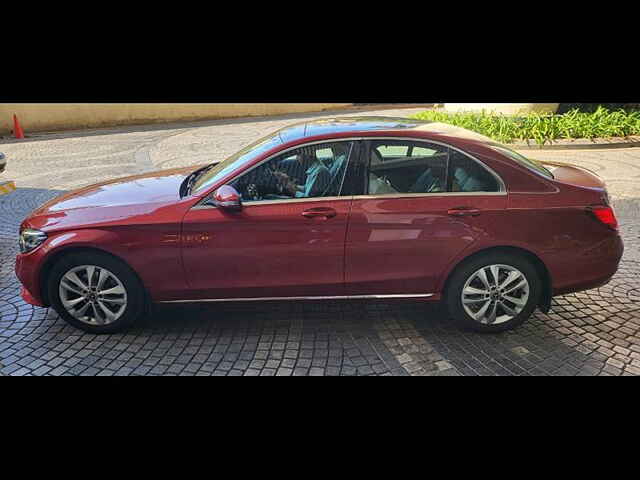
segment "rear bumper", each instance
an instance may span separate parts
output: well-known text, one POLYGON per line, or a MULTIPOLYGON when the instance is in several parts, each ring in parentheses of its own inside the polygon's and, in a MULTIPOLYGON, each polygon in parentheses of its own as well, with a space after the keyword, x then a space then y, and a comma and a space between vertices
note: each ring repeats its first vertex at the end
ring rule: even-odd
POLYGON ((555 272, 552 272, 553 296, 567 294, 597 288, 608 283, 617 271, 624 251, 624 245, 620 235, 615 235, 599 243, 594 247, 570 259, 570 262, 564 263, 555 268, 555 272))

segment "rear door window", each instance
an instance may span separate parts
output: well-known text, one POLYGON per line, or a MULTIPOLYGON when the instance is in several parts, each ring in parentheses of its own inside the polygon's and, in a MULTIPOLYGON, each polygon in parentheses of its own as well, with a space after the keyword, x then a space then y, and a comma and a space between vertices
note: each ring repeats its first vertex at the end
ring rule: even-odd
POLYGON ((452 150, 450 160, 450 182, 449 191, 469 193, 478 192, 500 192, 500 186, 497 180, 493 175, 477 162, 460 152, 452 150))
POLYGON ((371 195, 379 195, 405 193, 409 194, 430 193, 439 193, 447 191, 447 183, 448 151, 447 147, 410 141, 377 141, 371 142, 368 176, 368 186, 366 194, 371 195))
POLYGON ((500 181, 482 164, 463 153, 445 146, 426 142, 407 140, 374 140, 369 143, 368 156, 365 161, 368 167, 365 177, 366 186, 364 195, 420 194, 457 193, 492 193, 501 191, 500 181))

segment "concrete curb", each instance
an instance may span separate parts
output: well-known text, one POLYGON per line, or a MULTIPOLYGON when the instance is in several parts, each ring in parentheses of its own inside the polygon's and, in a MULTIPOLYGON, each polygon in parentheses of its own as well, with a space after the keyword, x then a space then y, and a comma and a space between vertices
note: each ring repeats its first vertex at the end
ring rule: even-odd
POLYGON ((513 143, 507 145, 519 150, 564 150, 587 149, 602 149, 629 148, 640 147, 640 136, 633 136, 622 138, 599 138, 591 139, 559 140, 550 144, 538 145, 532 140, 530 143, 522 142, 513 143))
POLYGON ((16 190, 16 187, 15 182, 11 181, 0 181, 0 196, 5 195, 3 194, 8 194, 16 190))

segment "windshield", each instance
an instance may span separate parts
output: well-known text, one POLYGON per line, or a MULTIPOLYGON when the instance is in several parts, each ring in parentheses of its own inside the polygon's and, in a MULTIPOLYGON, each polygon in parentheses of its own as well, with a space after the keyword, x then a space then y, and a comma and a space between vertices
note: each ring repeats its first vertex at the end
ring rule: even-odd
POLYGON ((554 179, 554 175, 540 163, 537 161, 527 158, 520 154, 504 146, 495 144, 490 146, 495 150, 508 156, 512 159, 524 166, 539 173, 548 178, 554 179))
POLYGON ((271 134, 251 144, 225 160, 215 165, 200 176, 193 185, 192 194, 195 194, 206 189, 231 172, 240 167, 248 163, 261 154, 281 144, 279 134, 271 134))

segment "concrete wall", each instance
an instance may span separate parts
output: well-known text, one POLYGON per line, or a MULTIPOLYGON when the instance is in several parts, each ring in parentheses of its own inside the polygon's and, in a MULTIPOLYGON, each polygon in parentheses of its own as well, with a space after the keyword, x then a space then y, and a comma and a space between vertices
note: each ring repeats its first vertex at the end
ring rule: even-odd
POLYGON ((97 103, 73 104, 58 103, 46 104, 27 103, 19 104, 0 104, 0 134, 6 134, 13 129, 13 117, 15 113, 27 137, 30 132, 103 127, 110 126, 210 119, 252 116, 257 116, 318 111, 352 105, 344 103, 238 103, 184 104, 139 103, 121 104, 101 104, 97 103))

